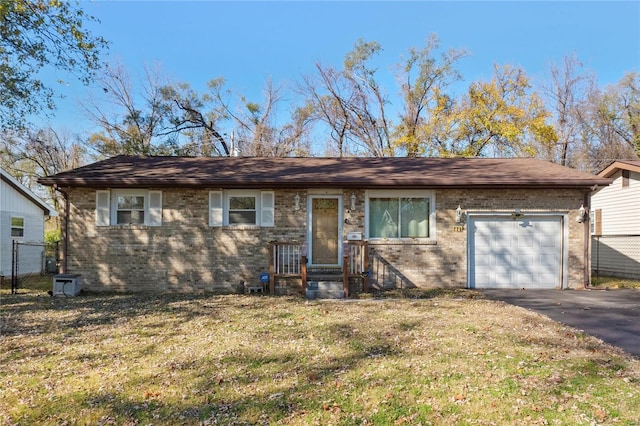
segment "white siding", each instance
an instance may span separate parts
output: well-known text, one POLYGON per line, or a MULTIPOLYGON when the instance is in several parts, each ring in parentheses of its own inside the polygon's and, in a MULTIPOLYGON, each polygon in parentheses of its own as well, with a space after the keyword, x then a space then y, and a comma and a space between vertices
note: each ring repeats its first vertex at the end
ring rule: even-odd
POLYGON ((592 195, 591 202, 591 210, 601 209, 602 213, 601 221, 602 229, 602 235, 611 235, 640 234, 640 173, 630 172, 629 186, 625 187, 622 186, 622 174, 619 170, 613 177, 614 181, 610 186, 600 189, 592 195))
MULTIPOLYGON (((29 242, 42 242, 44 239, 44 217, 40 209, 40 214, 36 215, 30 214, 23 214, 11 212, 0 212, 0 272, 6 277, 10 277, 12 266, 12 258, 13 240, 29 242), (17 216, 24 218, 24 236, 17 238, 11 238, 11 218, 17 216)), ((29 265, 29 270, 24 272, 40 272, 40 266, 42 254, 40 250, 31 249, 27 251, 32 258, 28 259, 23 256, 22 260, 24 265, 29 265)))
POLYGON ((0 190, 0 210, 14 213, 44 216, 43 210, 26 197, 4 181, 0 180, 1 189, 0 190))
MULTIPOLYGON (((42 242, 44 239, 44 211, 29 199, 2 180, 0 180, 0 272, 6 277, 10 277, 11 273, 12 250, 13 240, 11 236, 11 217, 24 217, 24 237, 16 238, 21 241, 42 242)), ((39 264, 41 255, 36 253, 34 259, 26 260, 31 264, 39 264)))

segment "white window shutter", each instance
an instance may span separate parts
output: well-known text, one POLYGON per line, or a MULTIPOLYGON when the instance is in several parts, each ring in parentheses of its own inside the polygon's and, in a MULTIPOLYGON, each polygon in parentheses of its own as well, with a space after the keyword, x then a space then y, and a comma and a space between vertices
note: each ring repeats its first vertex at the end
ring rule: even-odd
POLYGON ((96 193, 96 226, 110 226, 110 190, 97 190, 96 193))
POLYGON ((148 222, 147 224, 150 226, 162 226, 162 191, 149 191, 148 222))
POLYGON ((209 191, 209 226, 218 227, 223 225, 223 195, 222 191, 209 191))
POLYGON ((275 193, 272 191, 261 191, 261 226, 266 227, 274 227, 274 215, 275 193))

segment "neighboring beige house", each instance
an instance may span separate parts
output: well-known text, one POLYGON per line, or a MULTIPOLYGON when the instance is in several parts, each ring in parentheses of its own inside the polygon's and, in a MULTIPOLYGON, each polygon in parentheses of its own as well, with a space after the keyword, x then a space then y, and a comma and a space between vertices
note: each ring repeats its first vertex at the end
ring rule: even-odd
MULTIPOLYGON (((0 168, 0 275, 11 278, 12 270, 12 254, 14 241, 21 242, 37 242, 42 243, 44 239, 44 224, 46 216, 57 216, 55 209, 46 203, 30 190, 4 170, 0 168)), ((41 273, 44 269, 44 246, 37 246, 23 251, 20 261, 20 273, 41 273)))
POLYGON ((602 177, 613 179, 613 183, 609 186, 597 190, 592 194, 591 217, 592 221, 591 230, 593 236, 592 251, 592 270, 599 275, 636 279, 640 279, 640 160, 624 160, 614 162, 597 175, 602 177))
POLYGON ((311 281, 342 280, 345 293, 395 287, 448 288, 581 288, 590 283, 588 216, 576 220, 582 206, 588 210, 591 188, 607 185, 612 181, 537 159, 356 158, 317 158, 161 157, 119 156, 39 180, 42 184, 55 186, 67 199, 63 220, 63 272, 82 274, 85 289, 101 291, 240 291, 239 284, 253 288, 261 287, 261 276, 271 292, 279 294, 302 292, 311 281))

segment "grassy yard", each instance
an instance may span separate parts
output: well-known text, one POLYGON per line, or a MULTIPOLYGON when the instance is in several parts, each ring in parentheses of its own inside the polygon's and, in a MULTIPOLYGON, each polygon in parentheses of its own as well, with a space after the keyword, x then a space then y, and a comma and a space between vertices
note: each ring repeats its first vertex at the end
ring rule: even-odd
POLYGON ((461 291, 450 294, 420 294, 424 298, 369 299, 353 301, 311 302, 289 297, 186 295, 89 295, 73 298, 57 298, 23 290, 23 294, 1 296, 0 379, 0 424, 103 425, 244 425, 267 424, 298 425, 418 425, 547 425, 637 424, 640 417, 640 362, 594 338, 526 310, 479 298, 477 293, 461 291))

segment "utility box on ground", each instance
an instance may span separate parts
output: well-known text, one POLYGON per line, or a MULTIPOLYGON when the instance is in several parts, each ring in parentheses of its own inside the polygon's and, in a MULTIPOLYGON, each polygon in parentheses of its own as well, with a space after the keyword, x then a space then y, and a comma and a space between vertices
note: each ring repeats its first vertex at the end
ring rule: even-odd
POLYGON ((78 296, 82 289, 82 279, 80 274, 59 274, 54 276, 53 281, 53 289, 52 296, 78 296))

